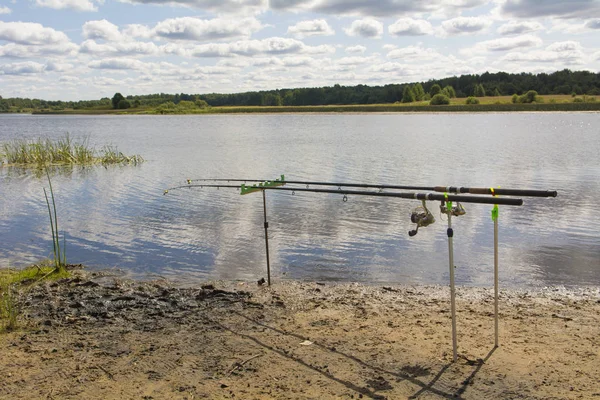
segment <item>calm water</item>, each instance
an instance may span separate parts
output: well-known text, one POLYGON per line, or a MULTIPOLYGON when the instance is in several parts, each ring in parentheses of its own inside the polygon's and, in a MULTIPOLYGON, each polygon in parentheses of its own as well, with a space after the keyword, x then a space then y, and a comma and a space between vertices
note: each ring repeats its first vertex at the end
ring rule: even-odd
MULTIPOLYGON (((120 268, 137 277, 158 275, 188 279, 256 279, 266 275, 261 194, 241 196, 233 189, 185 189, 163 196, 163 189, 185 182, 186 178, 215 177, 275 178, 284 173, 288 179, 430 185, 489 186, 559 190, 558 198, 526 199, 523 207, 500 207, 500 276, 503 286, 574 285, 600 285, 600 113, 519 114, 270 115, 182 116, 46 116, 0 115, 0 142, 18 137, 63 136, 87 137, 94 145, 115 144, 125 153, 140 153, 148 162, 136 167, 99 167, 67 170, 53 176, 61 230, 66 232, 68 261, 100 268, 120 268)), ((344 203, 340 195, 267 193, 267 202, 270 224, 270 245, 273 274, 276 279, 296 279, 402 283, 448 283, 446 226, 432 202, 437 222, 410 239, 410 210, 420 204, 411 200, 351 197, 344 203)), ((30 171, 0 168, 0 266, 28 264, 52 253, 47 212, 42 189, 48 184, 30 171)), ((466 205, 467 215, 454 219, 456 280, 463 285, 491 285, 493 273, 493 226, 488 205, 466 205)))

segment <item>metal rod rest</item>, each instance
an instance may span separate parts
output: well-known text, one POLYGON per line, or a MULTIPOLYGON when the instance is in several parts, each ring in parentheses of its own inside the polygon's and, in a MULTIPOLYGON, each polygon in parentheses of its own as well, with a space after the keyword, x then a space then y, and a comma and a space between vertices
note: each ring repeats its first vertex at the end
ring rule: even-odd
POLYGON ((262 193, 263 199, 264 221, 265 238, 266 250, 267 272, 267 278, 268 286, 272 286, 271 285, 270 260, 269 255, 268 230, 267 214, 266 207, 266 194, 264 190, 262 193))
POLYGON ((451 206, 448 202, 446 203, 447 207, 448 225, 447 234, 448 238, 449 260, 450 287, 451 303, 452 332, 453 356, 453 361, 456 362, 457 360, 457 343, 456 320, 455 293, 455 277, 454 264, 453 241, 453 231, 451 222, 452 218, 451 206))
POLYGON ((495 218, 494 221, 494 304, 495 326, 495 347, 499 347, 499 333, 498 310, 499 281, 498 273, 499 269, 498 254, 498 218, 495 218))

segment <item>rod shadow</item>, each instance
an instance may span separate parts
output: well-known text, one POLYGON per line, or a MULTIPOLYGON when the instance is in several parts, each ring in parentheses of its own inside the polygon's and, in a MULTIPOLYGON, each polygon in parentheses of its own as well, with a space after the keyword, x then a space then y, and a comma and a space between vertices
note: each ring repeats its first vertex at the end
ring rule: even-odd
MULTIPOLYGON (((390 371, 368 363, 355 356, 321 344, 314 342, 312 344, 325 351, 337 354, 373 371, 395 377, 397 381, 405 380, 419 387, 419 390, 408 398, 415 399, 425 393, 430 393, 448 399, 460 399, 484 364, 492 355, 496 349, 495 347, 489 352, 485 358, 474 361, 467 360, 467 363, 476 367, 455 392, 444 391, 433 387, 453 363, 451 362, 443 366, 433 379, 428 382, 419 379, 411 374, 395 371, 390 371)), ((212 323, 231 333, 252 341, 265 348, 312 370, 336 382, 357 393, 372 399, 385 399, 385 396, 377 394, 377 390, 372 390, 367 387, 360 386, 337 377, 329 371, 322 370, 293 355, 287 353, 268 344, 249 334, 242 333, 233 328, 211 319, 212 323)), ((231 312, 253 324, 272 331, 284 336, 291 337, 304 341, 309 339, 301 335, 276 328, 250 317, 239 311, 231 311, 231 312)))

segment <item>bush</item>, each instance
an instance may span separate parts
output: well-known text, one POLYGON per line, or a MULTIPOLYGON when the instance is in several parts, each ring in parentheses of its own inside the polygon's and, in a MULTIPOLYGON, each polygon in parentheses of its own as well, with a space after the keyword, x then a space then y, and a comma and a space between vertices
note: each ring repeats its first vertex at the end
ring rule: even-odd
POLYGON ((125 99, 123 99, 119 101, 118 105, 118 109, 127 109, 131 107, 131 105, 129 101, 125 99))
POLYGON ((472 96, 471 96, 467 98, 465 104, 478 104, 481 102, 478 99, 472 96))
POLYGON ((177 108, 185 110, 188 109, 192 109, 196 108, 195 102, 182 100, 177 104, 177 108))
POLYGON ((518 103, 519 101, 519 97, 516 93, 514 94, 513 95, 511 99, 512 103, 518 103))
POLYGON ((195 101, 195 103, 196 107, 201 108, 208 108, 209 106, 209 105, 205 100, 199 99, 195 101))
POLYGON ((430 102, 430 105, 446 105, 450 104, 450 99, 446 96, 442 94, 437 94, 433 96, 430 102))
POLYGON ((536 102, 538 95, 538 94, 535 90, 531 90, 519 97, 519 102, 522 103, 531 103, 536 102))
POLYGON ((169 101, 159 105, 156 109, 157 112, 161 114, 170 113, 174 113, 176 109, 176 105, 171 101, 169 101))
POLYGON ((575 97, 574 99, 573 97, 573 102, 576 103, 583 103, 584 101, 584 99, 579 97, 575 97))

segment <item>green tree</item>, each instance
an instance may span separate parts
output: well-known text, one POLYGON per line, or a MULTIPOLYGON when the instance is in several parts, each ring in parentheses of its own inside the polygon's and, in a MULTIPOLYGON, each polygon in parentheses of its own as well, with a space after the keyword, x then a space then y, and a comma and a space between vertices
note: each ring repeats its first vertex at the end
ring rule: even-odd
POLYGON ((498 97, 502 95, 501 94, 498 88, 496 87, 494 90, 493 95, 494 97, 498 97))
POLYGON ((118 105, 118 109, 127 109, 131 107, 131 106, 130 102, 126 99, 123 99, 119 101, 118 105))
POLYGON ((518 103, 519 101, 519 97, 516 93, 512 95, 511 102, 513 103, 518 103))
POLYGON ((478 104, 480 103, 479 99, 478 99, 475 97, 470 96, 470 97, 467 98, 465 103, 468 104, 478 104))
POLYGON ((448 97, 443 94, 440 93, 433 96, 430 102, 430 105, 446 105, 450 104, 450 101, 449 97, 448 97))
POLYGON ((404 87, 402 101, 404 103, 410 103, 415 101, 415 94, 411 86, 412 85, 407 85, 404 87))
POLYGON ((281 106, 282 104, 282 100, 279 94, 277 93, 266 93, 263 97, 261 102, 263 106, 281 106))
POLYGON ((474 96, 477 97, 485 97, 485 89, 482 84, 477 84, 474 89, 474 96))
POLYGON ((446 85, 442 91, 443 94, 450 98, 454 98, 456 97, 456 93, 453 87, 449 85, 446 85))
POLYGON ((416 101, 423 101, 425 94, 423 87, 421 84, 422 83, 418 83, 413 86, 413 88, 414 96, 416 101))
POLYGON ((442 90, 440 85, 439 84, 435 84, 431 87, 430 92, 429 92, 432 98, 436 95, 441 93, 442 90))
POLYGON ((134 107, 137 108, 141 105, 141 103, 139 99, 135 99, 134 103, 134 107))
POLYGON ((295 100, 294 91, 290 90, 286 92, 283 98, 283 105, 288 106, 296 105, 295 104, 295 100))
POLYGON ((120 102, 125 99, 123 95, 120 93, 115 93, 111 101, 112 103, 113 108, 116 109, 118 108, 120 102))

